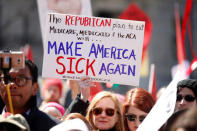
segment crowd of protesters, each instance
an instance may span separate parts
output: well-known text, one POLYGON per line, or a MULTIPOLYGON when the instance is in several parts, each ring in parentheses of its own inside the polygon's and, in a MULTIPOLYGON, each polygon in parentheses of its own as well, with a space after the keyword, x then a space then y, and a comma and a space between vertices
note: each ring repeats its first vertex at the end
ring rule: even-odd
MULTIPOLYGON (((150 111, 156 102, 148 91, 139 87, 133 88, 131 89, 124 95, 117 94, 109 91, 105 91, 99 87, 99 90, 92 95, 90 91, 96 89, 96 84, 87 77, 82 78, 80 81, 71 81, 76 84, 75 91, 71 89, 71 95, 75 94, 75 96, 71 97, 72 101, 69 105, 69 107, 65 107, 60 101, 61 97, 64 92, 64 86, 62 81, 58 79, 46 79, 43 85, 39 85, 38 80, 38 70, 36 65, 31 60, 25 59, 25 69, 10 69, 8 74, 4 74, 4 72, 0 72, 0 94, 1 98, 0 113, 1 111, 0 120, 0 129, 5 130, 44 131, 70 131, 74 130, 81 131, 135 131, 143 121, 150 111), (43 101, 40 107, 37 106, 36 99, 38 90, 41 91, 43 101), (11 109, 8 93, 6 86, 9 85, 13 109, 13 114, 11 109), (6 78, 8 82, 6 85, 6 78)), ((175 109, 173 114, 159 130, 174 131, 196 131, 197 127, 197 80, 193 79, 180 80, 177 86, 177 95, 175 109)))

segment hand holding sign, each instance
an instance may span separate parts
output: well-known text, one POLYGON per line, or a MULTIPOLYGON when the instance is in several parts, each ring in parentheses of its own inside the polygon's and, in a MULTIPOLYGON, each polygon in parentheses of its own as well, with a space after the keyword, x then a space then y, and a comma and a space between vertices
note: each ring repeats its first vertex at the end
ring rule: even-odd
POLYGON ((90 89, 91 87, 95 87, 94 83, 91 81, 89 77, 83 77, 79 82, 79 86, 81 94, 81 99, 85 101, 85 103, 88 99, 90 95, 90 89))

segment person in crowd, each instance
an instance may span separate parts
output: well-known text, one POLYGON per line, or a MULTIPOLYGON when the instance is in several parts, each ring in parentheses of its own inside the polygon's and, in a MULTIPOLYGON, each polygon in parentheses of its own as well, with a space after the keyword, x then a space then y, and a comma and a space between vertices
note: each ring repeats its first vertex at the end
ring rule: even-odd
MULTIPOLYGON (((25 65, 24 69, 17 69, 11 68, 9 72, 8 86, 10 87, 10 91, 13 105, 14 113, 15 114, 22 114, 26 119, 30 127, 30 131, 47 131, 52 127, 56 125, 59 121, 43 112, 38 109, 36 105, 36 94, 38 87, 37 78, 38 80, 38 70, 36 65, 29 60, 25 58, 25 65)), ((4 74, 1 75, 0 88, 0 95, 5 105, 3 109, 3 110, 0 111, 2 115, 6 112, 10 112, 11 110, 9 106, 8 96, 7 94, 6 87, 4 79, 4 74)))
POLYGON ((159 130, 160 131, 166 131, 171 130, 172 127, 174 122, 183 114, 190 108, 197 105, 196 103, 197 89, 197 80, 191 79, 185 79, 180 81, 179 81, 177 85, 177 95, 175 107, 174 112, 170 117, 162 126, 159 130))
POLYGON ((41 107, 40 110, 50 115, 59 119, 62 119, 60 118, 64 115, 65 111, 64 107, 61 105, 55 102, 49 102, 43 106, 42 105, 42 109, 41 107))
POLYGON ((145 118, 152 108, 154 106, 155 102, 150 93, 144 89, 142 88, 133 88, 126 93, 125 100, 123 104, 123 115, 125 131, 136 131, 138 127, 145 118))
POLYGON ((41 91, 43 99, 43 101, 40 107, 41 109, 46 103, 50 102, 54 102, 59 103, 59 101, 62 95, 62 91, 63 85, 61 80, 59 79, 53 78, 49 78, 45 80, 43 87, 41 91))
POLYGON ((170 130, 171 131, 197 131, 197 106, 196 106, 194 107, 193 107, 184 112, 183 114, 179 116, 175 122, 173 124, 170 130))
POLYGON ((159 131, 164 131, 169 130, 171 129, 173 124, 179 117, 180 116, 186 112, 187 110, 188 109, 192 107, 197 105, 196 103, 197 89, 197 80, 191 79, 185 79, 180 81, 179 81, 177 85, 177 97, 175 107, 174 113, 172 115, 163 125, 160 129, 159 131))
POLYGON ((82 120, 86 125, 89 131, 92 131, 93 130, 89 122, 82 114, 78 113, 71 113, 62 118, 62 121, 70 120, 78 118, 82 120))
MULTIPOLYGON (((67 87, 69 88, 66 94, 65 94, 66 96, 64 102, 64 107, 67 108, 68 108, 72 101, 73 100, 81 93, 80 90, 81 87, 79 87, 79 81, 77 80, 67 80, 66 86, 67 84, 66 88, 67 87)), ((94 93, 95 92, 97 91, 97 88, 91 89, 90 87, 89 91, 90 89, 90 95, 89 97, 90 99, 92 92, 91 93, 92 89, 94 93)), ((84 77, 82 77, 82 79, 87 79, 84 77)))
POLYGON ((24 117, 20 114, 14 114, 14 115, 8 112, 7 111, 4 115, 0 115, 0 131, 30 131, 30 129, 28 123, 24 117))
POLYGON ((95 96, 92 100, 88 108, 88 111, 86 117, 90 123, 94 130, 105 131, 123 131, 124 129, 123 119, 121 109, 121 105, 115 94, 112 93, 107 91, 102 91, 95 95, 95 96))
POLYGON ((177 87, 177 96, 175 108, 175 112, 181 110, 191 108, 192 106, 196 106, 197 104, 197 80, 193 79, 184 79, 186 80, 182 80, 178 82, 177 87))

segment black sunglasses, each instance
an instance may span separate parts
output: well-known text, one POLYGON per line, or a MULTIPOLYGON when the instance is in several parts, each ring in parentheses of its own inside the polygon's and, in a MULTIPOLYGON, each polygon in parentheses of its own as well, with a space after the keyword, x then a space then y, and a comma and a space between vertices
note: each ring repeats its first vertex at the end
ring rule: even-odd
POLYGON ((109 116, 113 116, 115 114, 115 110, 111 108, 101 109, 103 108, 94 108, 92 111, 93 114, 97 116, 101 114, 103 111, 104 110, 106 115, 109 116))
POLYGON ((180 101, 184 98, 187 102, 193 102, 196 98, 191 95, 187 95, 183 96, 181 95, 177 95, 177 100, 175 101, 180 101))
POLYGON ((128 120, 134 122, 132 121, 136 121, 137 118, 141 123, 145 118, 147 116, 143 115, 138 116, 134 114, 129 114, 125 115, 125 116, 128 120))

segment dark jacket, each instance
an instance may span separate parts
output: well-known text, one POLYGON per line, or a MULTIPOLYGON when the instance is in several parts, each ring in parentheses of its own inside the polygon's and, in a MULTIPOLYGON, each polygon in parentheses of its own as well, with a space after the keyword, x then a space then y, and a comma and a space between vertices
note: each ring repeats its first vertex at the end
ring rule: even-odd
POLYGON ((28 115, 25 113, 22 114, 26 119, 30 127, 31 131, 49 131, 49 129, 56 125, 56 124, 60 122, 61 121, 59 121, 54 118, 53 118, 45 113, 39 110, 37 109, 39 108, 32 108, 32 109, 29 115, 28 115))
POLYGON ((41 111, 40 111, 36 105, 36 97, 32 97, 30 101, 31 105, 30 107, 30 111, 29 114, 25 113, 22 114, 26 119, 30 127, 30 130, 33 131, 49 131, 49 129, 61 122, 59 120, 53 117, 52 117, 41 111))
MULTIPOLYGON (((33 96, 28 103, 29 107, 30 107, 28 111, 28 113, 22 113, 23 117, 24 116, 28 123, 30 127, 30 130, 33 131, 50 131, 48 130, 59 123, 61 122, 57 119, 48 115, 45 113, 39 110, 36 105, 36 96, 33 96)), ((3 104, 2 102, 2 106, 5 106, 4 102, 3 104)), ((2 110, 2 109, 0 110, 1 112, 2 110)))

